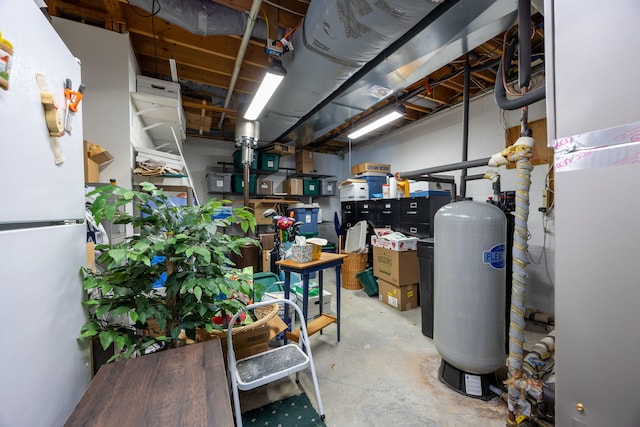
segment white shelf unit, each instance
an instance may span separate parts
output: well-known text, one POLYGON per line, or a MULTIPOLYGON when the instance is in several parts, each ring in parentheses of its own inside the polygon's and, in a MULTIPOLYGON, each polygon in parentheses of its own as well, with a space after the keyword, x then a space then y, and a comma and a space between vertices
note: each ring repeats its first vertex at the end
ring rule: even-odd
POLYGON ((182 143, 186 138, 186 123, 181 103, 179 99, 172 98, 138 92, 131 92, 132 100, 136 109, 135 115, 140 117, 144 126, 143 130, 150 136, 157 150, 171 152, 174 154, 182 155, 182 143))
POLYGON ((188 196, 188 204, 198 203, 191 177, 182 152, 182 144, 186 137, 186 123, 180 99, 139 92, 131 92, 131 98, 136 110, 134 115, 140 117, 143 125, 143 129, 153 142, 155 150, 162 151, 178 155, 183 159, 186 177, 173 177, 133 175, 133 184, 138 185, 143 182, 148 181, 168 191, 186 192, 188 196))

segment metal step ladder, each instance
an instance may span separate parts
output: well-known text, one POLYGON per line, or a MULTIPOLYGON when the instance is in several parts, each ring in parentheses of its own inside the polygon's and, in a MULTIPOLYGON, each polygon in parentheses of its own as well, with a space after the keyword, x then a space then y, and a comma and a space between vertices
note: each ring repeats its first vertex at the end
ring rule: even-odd
MULTIPOLYGON (((242 421, 239 397, 239 391, 247 391, 270 383, 295 373, 297 382, 299 382, 299 372, 306 369, 310 370, 317 400, 320 417, 324 420, 325 416, 319 390, 317 377, 313 361, 307 328, 305 322, 301 322, 297 343, 289 343, 283 346, 271 349, 267 351, 238 360, 236 360, 233 344, 232 328, 241 312, 237 312, 230 320, 227 335, 227 352, 231 386, 233 395, 236 426, 242 427, 242 421)), ((246 309, 252 309, 263 306, 275 304, 290 304, 298 314, 298 318, 303 319, 302 310, 293 302, 283 299, 277 299, 250 304, 246 309)))

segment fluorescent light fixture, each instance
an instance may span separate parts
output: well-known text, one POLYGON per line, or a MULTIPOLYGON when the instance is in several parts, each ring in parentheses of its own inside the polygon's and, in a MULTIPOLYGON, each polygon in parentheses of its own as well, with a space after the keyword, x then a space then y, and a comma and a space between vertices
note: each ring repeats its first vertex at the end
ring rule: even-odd
POLYGON ((178 82, 177 67, 175 59, 173 57, 169 59, 170 70, 171 76, 173 82, 178 82))
POLYGON ((367 124, 355 131, 346 136, 350 139, 356 139, 385 125, 405 115, 406 111, 403 106, 398 106, 393 110, 379 118, 367 124))
POLYGON ((279 60, 273 60, 269 66, 266 74, 258 90, 254 96, 251 103, 244 116, 244 119, 252 121, 257 119, 266 105, 281 83, 286 74, 286 71, 279 60))

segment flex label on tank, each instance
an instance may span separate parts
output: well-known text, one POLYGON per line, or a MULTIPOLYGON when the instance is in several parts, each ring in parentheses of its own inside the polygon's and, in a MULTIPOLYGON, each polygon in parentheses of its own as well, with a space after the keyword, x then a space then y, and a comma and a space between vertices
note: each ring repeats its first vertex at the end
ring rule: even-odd
POLYGON ((504 244, 498 244, 493 247, 487 251, 483 251, 483 263, 490 265, 494 269, 503 269, 505 266, 505 260, 504 256, 505 246, 504 244))

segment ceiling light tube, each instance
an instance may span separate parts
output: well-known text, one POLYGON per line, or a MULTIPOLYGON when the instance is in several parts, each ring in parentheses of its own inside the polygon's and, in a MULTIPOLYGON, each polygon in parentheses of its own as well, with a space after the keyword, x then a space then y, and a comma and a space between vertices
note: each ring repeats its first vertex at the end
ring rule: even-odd
POLYGON ((244 116, 244 119, 252 121, 257 119, 272 96, 286 75, 286 71, 279 61, 274 60, 270 65, 264 78, 258 90, 254 96, 244 116))
POLYGON ((396 108, 390 112, 375 120, 365 125, 359 129, 347 135, 347 138, 352 139, 356 139, 385 125, 405 115, 406 113, 405 108, 401 106, 396 108))

